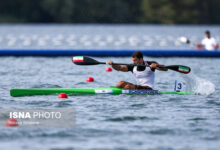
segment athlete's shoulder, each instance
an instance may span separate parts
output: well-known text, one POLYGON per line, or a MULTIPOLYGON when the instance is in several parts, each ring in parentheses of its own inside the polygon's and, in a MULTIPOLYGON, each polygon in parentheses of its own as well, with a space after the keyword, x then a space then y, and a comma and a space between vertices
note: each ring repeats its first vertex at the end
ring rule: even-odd
POLYGON ((212 41, 216 41, 216 40, 213 36, 211 39, 212 41))
POLYGON ((209 39, 205 38, 201 40, 203 41, 200 43, 205 44, 206 44, 209 39))

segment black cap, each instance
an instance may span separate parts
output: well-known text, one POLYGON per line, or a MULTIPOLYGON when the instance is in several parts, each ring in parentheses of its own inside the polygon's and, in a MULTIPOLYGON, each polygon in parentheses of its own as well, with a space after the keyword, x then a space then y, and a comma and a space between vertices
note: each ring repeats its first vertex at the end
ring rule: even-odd
POLYGON ((209 34, 210 36, 210 31, 208 30, 206 30, 205 34, 209 34))

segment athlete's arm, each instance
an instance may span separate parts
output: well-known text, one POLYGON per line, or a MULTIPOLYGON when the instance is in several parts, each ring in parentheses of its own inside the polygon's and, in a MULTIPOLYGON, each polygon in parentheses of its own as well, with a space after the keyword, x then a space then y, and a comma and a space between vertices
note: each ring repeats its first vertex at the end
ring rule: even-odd
POLYGON ((168 69, 163 67, 165 66, 157 63, 153 63, 150 65, 151 69, 152 70, 156 70, 154 69, 161 71, 168 71, 168 69))
POLYGON ((202 43, 196 43, 195 45, 197 50, 205 49, 204 48, 204 47, 206 43, 206 39, 204 39, 200 42, 202 43))
POLYGON ((118 70, 116 71, 128 72, 128 67, 126 66, 114 65, 112 61, 108 61, 107 64, 111 65, 113 69, 118 70))
POLYGON ((216 50, 220 47, 219 46, 217 43, 215 46, 215 50, 216 50))
POLYGON ((203 49, 204 47, 205 46, 201 43, 199 44, 194 44, 196 45, 196 49, 199 50, 203 49))
POLYGON ((215 39, 213 39, 214 48, 216 51, 219 47, 219 46, 215 39))

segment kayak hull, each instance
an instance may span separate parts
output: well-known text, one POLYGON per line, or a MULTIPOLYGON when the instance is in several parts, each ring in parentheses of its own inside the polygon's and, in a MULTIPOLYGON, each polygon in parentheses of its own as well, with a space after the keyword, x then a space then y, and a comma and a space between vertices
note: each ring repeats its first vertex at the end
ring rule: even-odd
POLYGON ((193 94, 190 92, 172 92, 153 90, 130 90, 113 87, 112 86, 109 88, 68 88, 70 89, 64 88, 55 88, 41 89, 37 88, 29 89, 11 89, 10 91, 10 95, 14 97, 28 96, 43 95, 53 95, 63 93, 65 93, 69 95, 86 95, 105 94, 110 94, 117 95, 121 94, 134 95, 151 95, 168 94, 187 95, 193 94))

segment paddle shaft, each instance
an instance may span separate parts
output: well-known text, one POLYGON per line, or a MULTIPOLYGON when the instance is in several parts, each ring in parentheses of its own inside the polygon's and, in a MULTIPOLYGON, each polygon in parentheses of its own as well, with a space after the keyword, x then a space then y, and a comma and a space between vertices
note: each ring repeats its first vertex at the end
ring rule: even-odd
MULTIPOLYGON (((178 65, 163 66, 158 65, 157 67, 163 69, 168 69, 182 73, 188 74, 185 72, 179 71, 179 66, 189 68, 189 72, 188 73, 190 72, 190 68, 186 66, 178 65)), ((118 63, 114 63, 111 65, 131 65, 136 66, 147 67, 151 67, 149 66, 138 64, 130 64, 118 63)), ((99 64, 108 64, 105 62, 96 62, 99 64)))
MULTIPOLYGON (((128 65, 139 66, 143 67, 147 65, 135 64, 131 64, 117 63, 112 63, 112 65, 128 65)), ((108 64, 105 62, 99 62, 99 64, 108 64)))
MULTIPOLYGON (((96 60, 89 57, 83 56, 77 56, 72 58, 74 59, 72 60, 74 64, 79 65, 93 65, 104 64, 108 64, 105 62, 100 62, 96 60)), ((190 67, 179 65, 163 66, 158 65, 157 67, 158 67, 162 69, 165 68, 163 69, 168 69, 176 71, 182 73, 186 74, 190 72, 191 71, 190 67)), ((139 66, 143 67, 141 66, 149 67, 149 66, 138 64, 132 64, 116 63, 112 63, 112 65, 128 65, 139 66)))

